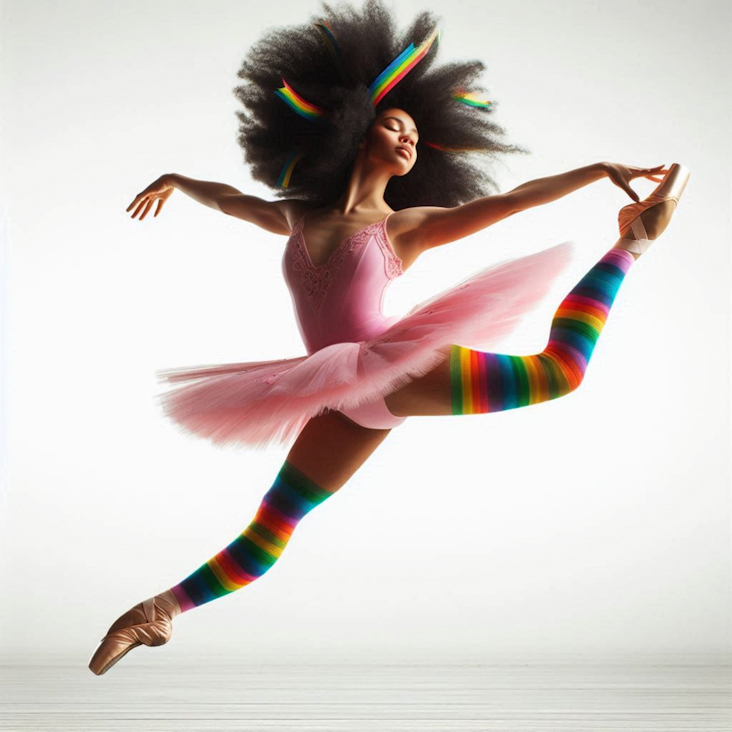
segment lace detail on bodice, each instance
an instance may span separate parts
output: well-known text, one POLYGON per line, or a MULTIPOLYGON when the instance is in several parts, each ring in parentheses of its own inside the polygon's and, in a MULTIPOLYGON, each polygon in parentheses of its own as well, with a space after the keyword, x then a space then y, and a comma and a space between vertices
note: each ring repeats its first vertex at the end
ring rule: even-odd
MULTIPOLYGON (((322 302, 329 286, 332 280, 332 271, 326 267, 315 269, 311 266, 303 250, 298 237, 291 249, 293 267, 294 271, 298 273, 300 277, 301 284, 311 304, 317 309, 322 302)), ((297 233, 293 235, 297 238, 297 233)))
POLYGON ((385 231, 385 220, 368 225, 342 241, 324 264, 316 266, 311 261, 302 233, 304 216, 294 226, 289 242, 294 270, 299 274, 301 283, 310 303, 315 310, 319 309, 329 288, 349 254, 359 247, 365 245, 373 235, 384 253, 385 273, 389 280, 399 276, 403 273, 400 259, 393 250, 387 239, 385 231))
POLYGON ((385 220, 377 226, 375 233, 375 237, 384 254, 385 262, 385 268, 386 274, 389 279, 393 279, 403 274, 402 263, 400 259, 396 254, 387 239, 385 220))

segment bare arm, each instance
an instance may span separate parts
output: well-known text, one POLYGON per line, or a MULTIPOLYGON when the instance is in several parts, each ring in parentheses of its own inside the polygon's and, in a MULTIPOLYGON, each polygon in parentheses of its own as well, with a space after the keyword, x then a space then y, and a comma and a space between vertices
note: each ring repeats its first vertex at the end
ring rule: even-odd
POLYGON ((607 167, 605 162, 599 162, 556 175, 533 180, 523 184, 505 194, 510 198, 516 211, 521 211, 551 202, 567 195, 589 184, 607 176, 607 167))
POLYGON ((273 233, 290 235, 293 204, 291 200, 268 201, 253 195, 248 195, 229 185, 213 182, 196 180, 177 174, 169 174, 168 179, 171 184, 197 201, 221 212, 247 221, 273 233))
POLYGON ((195 200, 200 203, 216 210, 220 210, 219 201, 223 195, 242 194, 239 190, 226 184, 198 180, 174 173, 163 176, 166 182, 195 200))
POLYGON ((413 249, 420 253, 428 249, 466 237, 523 210, 555 200, 607 175, 606 163, 597 163, 557 175, 530 181, 506 193, 481 197, 465 204, 450 208, 430 207, 415 207, 404 211, 401 215, 397 234, 406 249, 413 249))
POLYGON ((399 241, 401 251, 411 252, 407 260, 412 261, 426 250, 466 237, 516 213, 513 202, 506 193, 478 198, 465 204, 447 208, 443 207, 420 206, 409 208, 399 211, 392 221, 392 236, 399 241))

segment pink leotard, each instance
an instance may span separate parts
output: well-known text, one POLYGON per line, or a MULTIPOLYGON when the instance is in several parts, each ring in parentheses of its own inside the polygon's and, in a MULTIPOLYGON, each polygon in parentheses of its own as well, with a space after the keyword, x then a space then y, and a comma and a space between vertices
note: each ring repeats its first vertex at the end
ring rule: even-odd
MULTIPOLYGON (((381 310, 386 289, 392 280, 403 274, 402 264, 388 238, 386 226, 391 213, 381 221, 368 225, 340 242, 326 262, 316 266, 311 259, 303 237, 304 216, 295 224, 286 245, 282 263, 283 273, 292 298, 298 326, 308 355, 333 343, 364 340, 380 335, 401 316, 385 317, 381 310)), ((407 418, 391 414, 382 398, 341 412, 358 424, 374 429, 391 428, 400 424, 407 418)))

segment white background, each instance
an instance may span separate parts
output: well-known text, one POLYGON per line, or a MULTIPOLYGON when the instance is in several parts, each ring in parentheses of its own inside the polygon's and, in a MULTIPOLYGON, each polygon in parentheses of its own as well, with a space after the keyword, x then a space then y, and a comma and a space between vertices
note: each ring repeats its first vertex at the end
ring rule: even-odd
MULTIPOLYGON (((261 581, 177 618, 171 655, 227 654, 236 659, 434 659, 725 655, 730 649, 730 198, 729 5, 721 2, 398 2, 393 3, 402 27, 422 8, 443 17, 439 61, 480 58, 489 66, 483 80, 510 141, 531 148, 533 155, 507 157, 493 169, 502 189, 602 160, 642 166, 682 162, 692 173, 677 214, 661 240, 633 266, 618 295, 581 389, 560 400, 492 415, 411 418, 391 435, 343 489, 303 520, 278 564, 261 581)), ((246 526, 284 461, 286 447, 259 452, 221 448, 180 434, 154 405, 156 368, 288 357, 304 354, 280 268, 285 239, 216 212, 175 191, 159 217, 134 220, 124 211, 136 194, 164 172, 229 183, 244 192, 274 199, 271 191, 250 179, 236 140, 236 72, 247 49, 271 26, 305 22, 321 7, 316 2, 2 2, 2 388, 2 591, 0 645, 8 655, 29 658, 38 653, 71 653, 84 663, 112 621, 128 607, 175 584, 229 543, 246 526)), ((494 261, 543 249, 568 238, 578 242, 578 258, 541 309, 507 342, 501 352, 527 354, 544 348, 553 311, 563 296, 617 239, 617 211, 631 199, 607 179, 426 255, 390 288, 386 313, 397 313, 494 261)), ((655 185, 641 179, 632 185, 643 198, 655 185)))

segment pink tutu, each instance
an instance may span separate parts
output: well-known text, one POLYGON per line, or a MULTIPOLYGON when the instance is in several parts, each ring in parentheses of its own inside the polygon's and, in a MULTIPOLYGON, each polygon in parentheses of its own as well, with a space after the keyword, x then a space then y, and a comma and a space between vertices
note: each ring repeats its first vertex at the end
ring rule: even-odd
POLYGON ((351 409, 383 397, 432 370, 449 355, 451 344, 494 351, 497 343, 515 329, 525 315, 541 303, 554 279, 572 259, 573 242, 566 242, 521 258, 508 260, 479 271, 416 306, 373 339, 330 344, 308 355, 276 360, 156 370, 158 381, 170 383, 191 382, 156 396, 166 414, 187 434, 203 437, 218 445, 236 444, 263 447, 273 443, 286 443, 297 436, 309 419, 330 410, 351 409))

